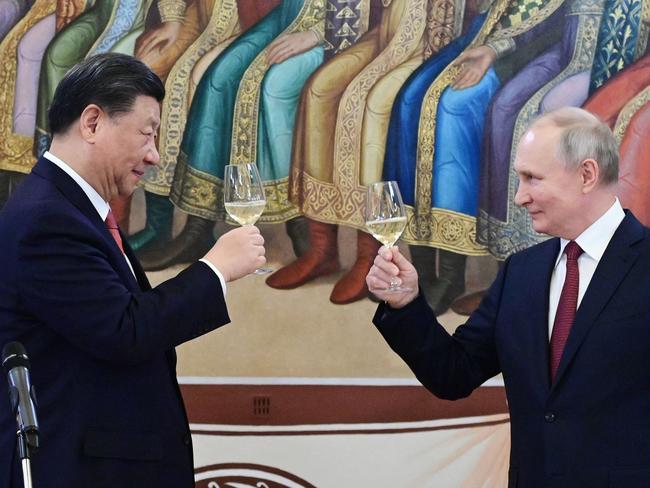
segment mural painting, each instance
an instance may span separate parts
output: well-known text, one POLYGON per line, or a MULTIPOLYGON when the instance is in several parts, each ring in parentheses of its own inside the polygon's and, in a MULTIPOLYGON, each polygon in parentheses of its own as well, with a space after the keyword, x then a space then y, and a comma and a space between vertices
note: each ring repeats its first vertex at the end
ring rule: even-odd
POLYGON ((249 287, 258 298, 277 290, 300 308, 307 283, 325 283, 330 302, 353 312, 369 299, 365 278, 380 244, 365 230, 365 185, 382 180, 397 180, 407 208, 407 226, 401 239, 421 277, 422 291, 437 314, 470 314, 482 295, 481 286, 466 281, 470 263, 477 262, 480 285, 490 282, 499 261, 546 238, 534 232, 526 211, 513 204, 518 181, 512 166, 519 138, 536 115, 564 106, 581 106, 601 117, 614 131, 621 147, 619 199, 649 226, 650 204, 645 186, 650 179, 648 137, 650 126, 650 54, 646 54, 650 16, 649 0, 42 0, 0 1, 0 207, 50 143, 47 110, 58 82, 72 65, 93 54, 109 52, 131 53, 146 63, 165 81, 167 94, 162 107, 158 145, 161 163, 144 176, 141 198, 110 203, 146 271, 166 270, 201 258, 230 222, 223 205, 224 165, 256 162, 264 183, 267 205, 259 222, 267 232, 287 238, 270 240, 270 246, 284 244, 273 274, 249 287), (342 269, 341 253, 352 247, 350 263, 342 269))
MULTIPOLYGON (((146 227, 129 238, 147 270, 158 270, 199 258, 215 241, 214 224, 225 219, 222 182, 224 165, 255 161, 265 182, 267 205, 260 223, 284 224, 296 258, 266 280, 273 289, 292 289, 340 269, 336 231, 342 226, 356 229, 356 261, 334 286, 329 297, 333 303, 346 304, 368 297, 363 279, 380 244, 365 231, 363 212, 366 184, 383 179, 397 180, 408 208, 408 224, 403 238, 422 277, 423 291, 439 314, 465 293, 466 257, 490 254, 498 260, 544 239, 533 231, 525 212, 513 203, 517 180, 512 168, 517 140, 535 115, 565 105, 584 106, 608 120, 623 144, 621 199, 643 218, 643 164, 639 161, 643 116, 646 101, 648 2, 612 0, 498 0, 482 2, 441 0, 193 0, 58 0, 37 0, 23 5, 5 2, 0 53, 4 62, 0 160, 3 200, 49 144, 47 109, 58 81, 73 64, 92 54, 110 51, 134 54, 152 67, 167 84, 159 141, 161 164, 145 176, 146 227), (174 207, 188 215, 183 230, 172 238, 174 207)), ((114 202, 123 230, 129 230, 130 202, 114 202)))

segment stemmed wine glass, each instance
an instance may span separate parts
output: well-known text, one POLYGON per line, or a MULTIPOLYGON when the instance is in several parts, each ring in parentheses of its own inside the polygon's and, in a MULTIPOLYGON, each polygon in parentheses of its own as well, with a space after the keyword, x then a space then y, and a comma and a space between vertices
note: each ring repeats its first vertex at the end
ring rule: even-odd
MULTIPOLYGON (((397 182, 392 181, 374 183, 368 186, 366 201, 366 228, 374 237, 388 248, 392 247, 399 238, 406 227, 406 215, 404 206, 397 182)), ((413 289, 397 285, 396 277, 392 277, 389 287, 383 291, 394 292, 402 292, 411 291, 413 289)))
MULTIPOLYGON (((246 164, 226 165, 224 173, 224 201, 225 209, 231 218, 243 226, 255 224, 263 212, 266 205, 266 200, 264 190, 256 164, 252 163, 244 163, 246 164)), ((267 274, 273 272, 272 268, 265 267, 254 270, 254 274, 267 274)))

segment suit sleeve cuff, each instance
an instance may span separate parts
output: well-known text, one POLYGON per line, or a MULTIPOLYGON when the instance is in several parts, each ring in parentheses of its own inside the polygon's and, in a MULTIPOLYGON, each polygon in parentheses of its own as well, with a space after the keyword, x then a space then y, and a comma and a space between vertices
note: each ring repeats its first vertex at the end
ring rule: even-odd
POLYGON ((223 292, 224 300, 226 297, 226 291, 227 291, 225 279, 224 278, 220 271, 212 263, 205 259, 200 259, 199 261, 204 263, 210 267, 212 271, 216 274, 220 281, 223 292))

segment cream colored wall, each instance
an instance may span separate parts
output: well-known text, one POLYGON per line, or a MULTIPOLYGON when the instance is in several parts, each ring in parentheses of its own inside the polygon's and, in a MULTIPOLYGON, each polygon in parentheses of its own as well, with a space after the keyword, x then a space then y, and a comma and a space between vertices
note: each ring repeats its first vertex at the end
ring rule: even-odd
MULTIPOLYGON (((329 295, 334 284, 344 272, 318 279, 295 290, 276 290, 265 285, 263 276, 250 276, 228 285, 227 300, 232 323, 186 344, 178 348, 178 375, 183 376, 238 376, 349 377, 411 378, 412 374, 399 358, 389 349, 371 322, 377 304, 367 299, 348 305, 335 305, 329 302, 329 295)), ((266 225, 261 227, 266 243, 269 264, 276 269, 294 259, 291 245, 282 225, 266 225)), ((496 271, 496 263, 490 258, 469 258, 467 280, 469 289, 480 289, 491 281, 496 271)), ((354 230, 341 229, 339 239, 343 269, 349 267, 355 259, 354 230)), ((157 284, 179 272, 183 267, 177 267, 148 274, 153 284, 157 284)), ((142 225, 141 206, 141 195, 137 194, 134 201, 133 230, 142 225)), ((442 322, 451 331, 464 319, 451 312, 441 317, 442 322)), ((182 228, 182 215, 176 225, 182 228)), ((217 233, 227 227, 222 225, 217 228, 217 233)))

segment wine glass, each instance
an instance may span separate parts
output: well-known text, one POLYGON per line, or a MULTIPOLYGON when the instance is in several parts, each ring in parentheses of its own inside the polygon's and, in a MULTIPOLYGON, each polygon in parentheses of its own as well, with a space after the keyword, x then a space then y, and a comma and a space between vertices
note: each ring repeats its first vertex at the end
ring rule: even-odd
MULTIPOLYGON (((257 167, 254 163, 244 163, 246 164, 226 165, 224 173, 224 201, 225 209, 232 219, 243 226, 255 224, 263 212, 266 205, 265 193, 257 167)), ((264 267, 255 270, 253 274, 266 274, 274 271, 270 268, 264 267)))
MULTIPOLYGON (((397 182, 392 181, 374 183, 368 186, 366 201, 366 228, 374 237, 388 248, 392 247, 399 238, 406 225, 406 215, 404 206, 397 182)), ((412 289, 398 285, 396 277, 392 277, 389 287, 383 291, 394 292, 401 292, 412 291, 412 289)))

